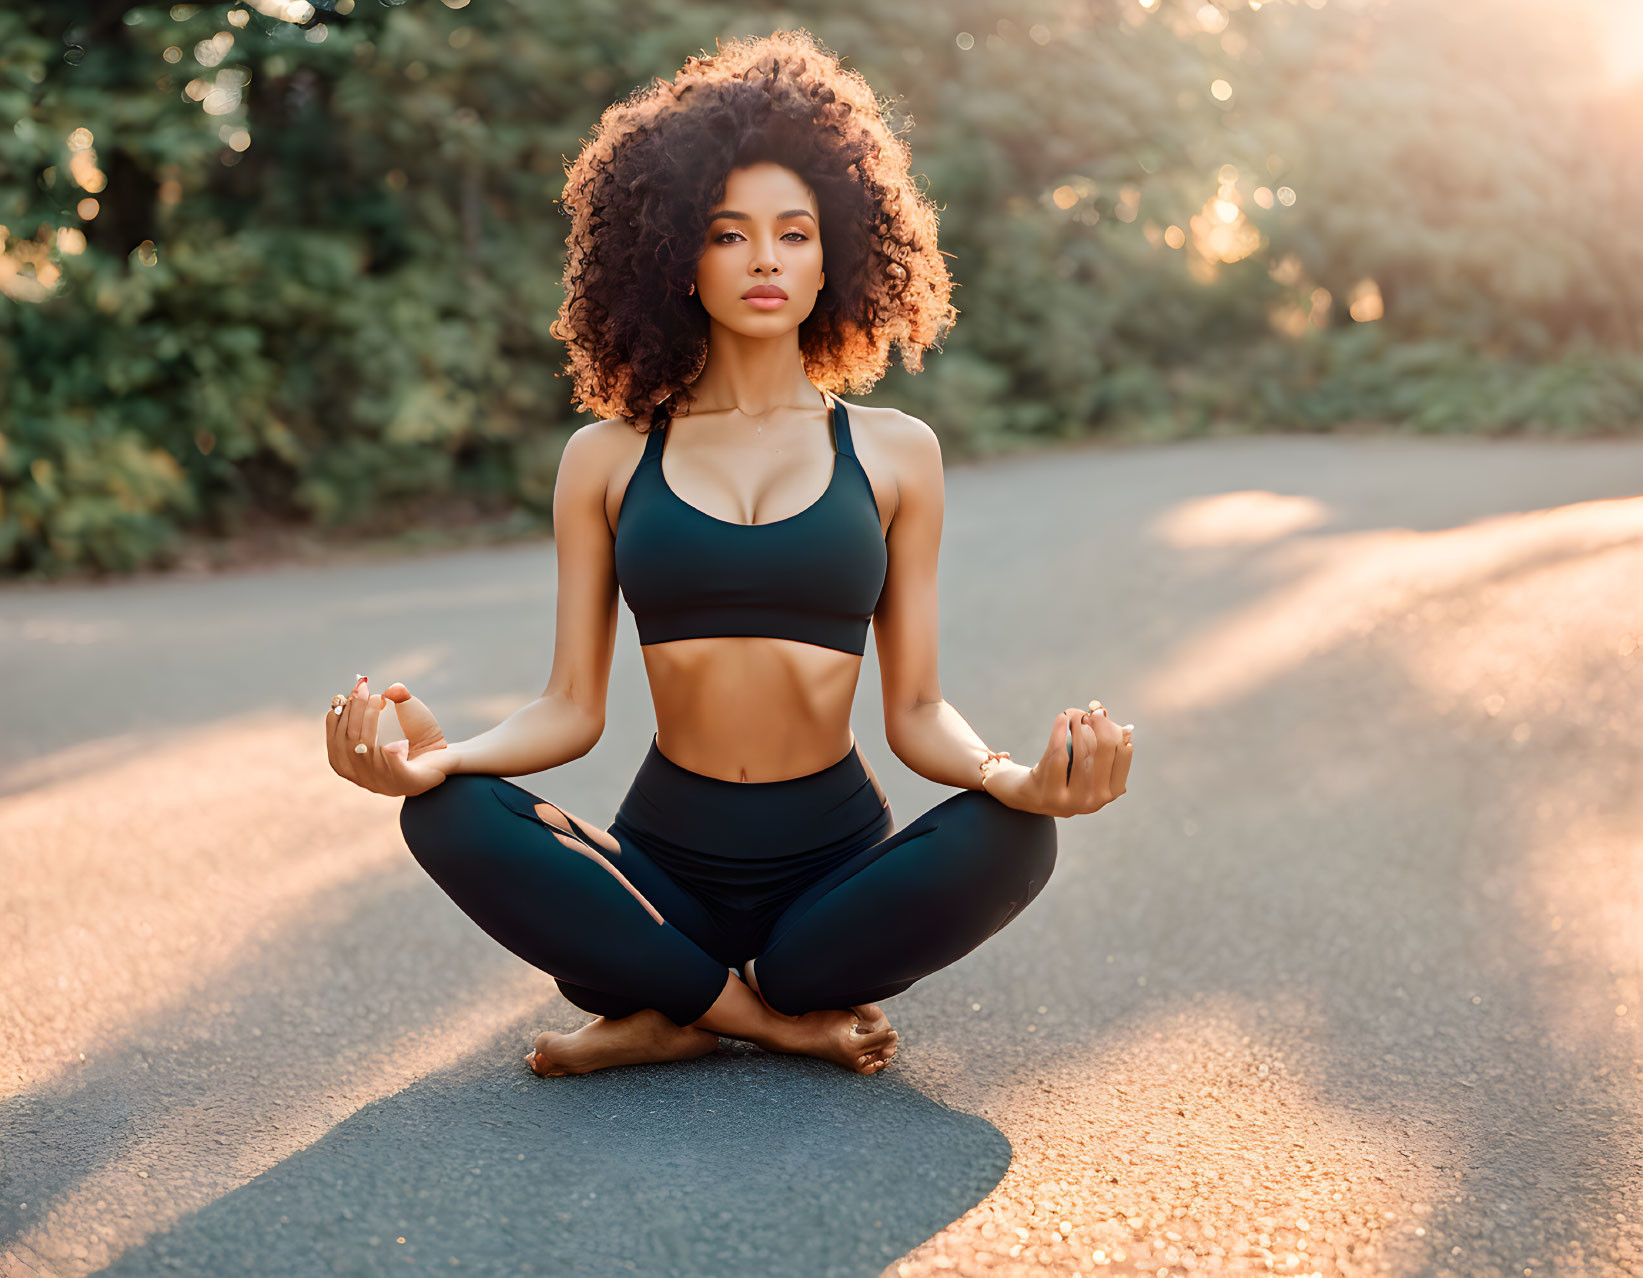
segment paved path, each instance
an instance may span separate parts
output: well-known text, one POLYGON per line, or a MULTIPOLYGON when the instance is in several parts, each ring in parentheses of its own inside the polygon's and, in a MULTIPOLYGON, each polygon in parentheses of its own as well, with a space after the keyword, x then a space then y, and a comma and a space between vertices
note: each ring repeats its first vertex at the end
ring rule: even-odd
MULTIPOLYGON (((1087 447, 951 470, 942 575, 944 692, 990 742, 1029 759, 1059 708, 1098 696, 1139 728, 1131 792, 1103 813, 1062 822, 1058 872, 1027 914, 971 955, 887 1004, 903 1044, 891 1071, 874 1079, 733 1044, 699 1061, 540 1081, 520 1059, 536 1030, 582 1024, 548 979, 490 942, 421 875, 399 838, 393 801, 349 787, 325 766, 318 718, 356 671, 409 683, 459 736, 490 726, 541 690, 552 654, 552 545, 89 587, 0 590, 0 1273, 406 1272, 868 1275, 937 1273, 1620 1274, 1643 1273, 1643 498, 1643 444, 1262 437, 1127 448, 1087 447)), ((524 784, 608 821, 654 728, 631 618, 624 608, 608 733, 593 755, 524 784)), ((903 824, 947 793, 907 772, 883 746, 871 645, 855 725, 903 824)))

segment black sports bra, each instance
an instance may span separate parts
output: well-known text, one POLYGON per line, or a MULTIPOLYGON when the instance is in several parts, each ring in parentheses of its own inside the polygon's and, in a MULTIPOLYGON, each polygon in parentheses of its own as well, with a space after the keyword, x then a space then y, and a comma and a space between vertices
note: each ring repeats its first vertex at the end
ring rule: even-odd
POLYGON ((861 655, 887 573, 888 553, 871 484, 855 455, 845 406, 834 396, 830 416, 834 439, 834 466, 826 492, 813 504, 793 516, 763 524, 745 525, 716 518, 684 501, 669 487, 660 466, 669 426, 648 431, 644 453, 627 486, 618 515, 614 554, 619 587, 636 620, 641 645, 698 637, 751 636, 786 638, 861 655))

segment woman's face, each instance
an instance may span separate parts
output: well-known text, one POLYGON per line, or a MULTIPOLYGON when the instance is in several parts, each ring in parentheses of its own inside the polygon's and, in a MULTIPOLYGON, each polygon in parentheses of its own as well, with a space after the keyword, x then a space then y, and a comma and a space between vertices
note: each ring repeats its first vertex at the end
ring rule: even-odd
POLYGON ((772 336, 795 329, 811 312, 824 281, 818 207, 814 194, 795 172, 773 163, 760 163, 730 172, 723 197, 712 211, 705 248, 696 273, 697 296, 714 321, 743 335, 772 336), (757 293, 774 289, 785 295, 770 301, 757 293))

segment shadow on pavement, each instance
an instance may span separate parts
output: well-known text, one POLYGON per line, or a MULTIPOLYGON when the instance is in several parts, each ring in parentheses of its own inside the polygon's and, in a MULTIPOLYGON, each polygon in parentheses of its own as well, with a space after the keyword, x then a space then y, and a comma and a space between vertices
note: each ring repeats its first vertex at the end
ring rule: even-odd
POLYGON ((125 1254, 103 1273, 372 1273, 409 1262, 470 1273, 677 1273, 873 1275, 986 1197, 1010 1163, 1010 1145, 994 1127, 885 1079, 855 1077, 824 1063, 767 1054, 728 1040, 718 1053, 697 1060, 552 1079, 497 1073, 496 1061, 517 1053, 518 1033, 510 1033, 406 1090, 367 1105, 314 1144, 125 1254), (926 1175, 930 1167, 963 1168, 962 1177, 926 1175))

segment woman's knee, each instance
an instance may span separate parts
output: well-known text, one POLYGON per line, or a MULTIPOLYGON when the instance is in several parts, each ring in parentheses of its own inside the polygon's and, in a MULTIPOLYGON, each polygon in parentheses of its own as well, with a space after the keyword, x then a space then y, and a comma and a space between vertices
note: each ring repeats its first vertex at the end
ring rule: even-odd
POLYGON ((1047 814, 1014 809, 983 790, 965 791, 970 796, 968 817, 975 823, 975 838, 999 858, 1001 864, 1014 872, 1024 874, 1033 893, 1042 887, 1054 869, 1058 847, 1058 832, 1055 818, 1047 814))
POLYGON ((471 835, 474 828, 474 811, 479 804, 495 804, 492 786, 496 778, 485 774, 452 773, 442 782, 428 790, 404 798, 399 817, 400 828, 408 846, 420 860, 460 846, 465 832, 471 835))

